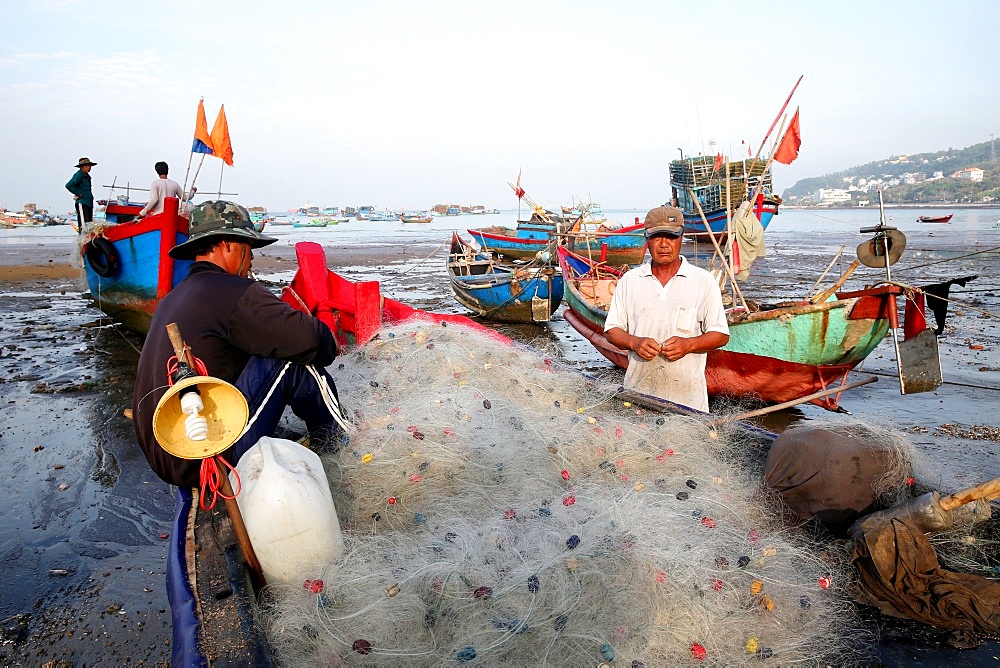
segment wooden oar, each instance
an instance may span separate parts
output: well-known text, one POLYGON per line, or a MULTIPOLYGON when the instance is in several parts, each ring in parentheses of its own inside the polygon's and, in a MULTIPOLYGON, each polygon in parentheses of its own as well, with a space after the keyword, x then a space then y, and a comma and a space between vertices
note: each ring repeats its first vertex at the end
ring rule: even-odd
POLYGON ((941 499, 939 505, 943 510, 948 511, 976 500, 983 499, 991 500, 1000 496, 1000 477, 994 479, 965 490, 960 492, 955 493, 941 499))
MULTIPOLYGON (((990 501, 1000 496, 1000 477, 939 499, 937 492, 930 492, 901 505, 867 515, 856 520, 849 530, 850 535, 859 540, 870 530, 894 519, 907 520, 913 523, 921 532, 928 533, 940 531, 954 526, 956 520, 950 512, 967 504, 980 500, 990 501)), ((959 520, 965 519, 971 522, 987 519, 990 513, 960 515, 959 520)))
POLYGON ((878 378, 873 376, 862 380, 813 393, 803 397, 758 409, 730 416, 721 417, 712 422, 713 426, 718 426, 727 423, 767 414, 827 396, 872 383, 877 382, 878 378))

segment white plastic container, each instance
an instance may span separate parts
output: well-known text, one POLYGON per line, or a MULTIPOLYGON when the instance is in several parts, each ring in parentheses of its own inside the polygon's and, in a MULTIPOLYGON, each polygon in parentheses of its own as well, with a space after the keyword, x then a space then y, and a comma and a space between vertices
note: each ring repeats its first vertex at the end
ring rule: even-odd
MULTIPOLYGON (((343 540, 328 481, 319 456, 307 448, 289 440, 264 437, 243 455, 236 467, 242 486, 237 499, 250 540, 268 583, 301 584, 304 580, 318 577, 323 566, 340 558, 344 550, 343 540)), ((231 486, 236 490, 237 484, 234 474, 230 473, 231 486)))

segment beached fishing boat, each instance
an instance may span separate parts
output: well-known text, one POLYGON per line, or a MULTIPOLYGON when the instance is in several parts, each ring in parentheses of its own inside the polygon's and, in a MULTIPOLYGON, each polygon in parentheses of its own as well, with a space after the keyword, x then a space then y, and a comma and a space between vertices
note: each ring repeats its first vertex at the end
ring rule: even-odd
POLYGON ((581 218, 570 221, 547 214, 543 217, 536 213, 530 221, 519 221, 516 230, 499 226, 467 230, 483 248, 512 260, 534 260, 540 252, 553 252, 554 246, 564 244, 575 251, 616 266, 640 264, 646 252, 646 241, 641 224, 614 229, 601 225, 585 225, 581 218))
POLYGON ((187 275, 190 262, 174 260, 167 254, 171 248, 187 239, 188 219, 179 215, 179 200, 167 197, 162 213, 147 216, 139 221, 133 220, 142 208, 143 204, 112 202, 107 203, 107 224, 97 224, 85 231, 80 240, 80 253, 91 295, 101 310, 136 332, 147 333, 154 310, 159 301, 187 275))
POLYGON ((669 166, 672 198, 684 213, 685 221, 685 238, 696 240, 707 237, 708 231, 717 236, 726 235, 727 211, 731 217, 743 200, 751 200, 753 212, 765 229, 777 213, 781 200, 773 191, 770 165, 767 161, 757 158, 728 163, 729 175, 729 190, 727 195, 726 167, 713 156, 698 156, 672 161, 669 166), (698 208, 698 204, 708 223, 707 229, 698 208))
MULTIPOLYGON (((708 353, 706 371, 709 395, 762 401, 769 404, 791 401, 845 382, 848 373, 871 353, 888 332, 890 296, 902 294, 903 288, 891 285, 838 294, 829 301, 814 303, 807 301, 762 306, 755 313, 734 309, 727 312, 731 340, 722 348, 708 353)), ((601 353, 618 367, 628 368, 628 353, 611 344, 604 335, 604 325, 614 288, 623 272, 617 268, 593 262, 564 248, 558 248, 560 267, 564 277, 568 308, 564 313, 565 319, 601 353)), ((824 397, 813 402, 827 409, 837 409, 837 398, 824 397)))
POLYGON ((547 322, 563 300, 563 278, 556 268, 550 264, 502 265, 488 253, 479 252, 453 232, 449 253, 446 264, 453 293, 459 303, 483 317, 496 322, 520 323, 547 322))
POLYGON ((604 222, 595 224, 586 221, 586 217, 581 217, 565 236, 565 245, 569 250, 589 258, 597 262, 602 262, 612 266, 633 265, 641 264, 646 253, 647 243, 644 232, 644 225, 638 222, 630 226, 614 228, 604 222))
POLYGON ((954 214, 947 214, 949 215, 933 216, 918 216, 918 222, 925 223, 949 223, 952 218, 954 214))

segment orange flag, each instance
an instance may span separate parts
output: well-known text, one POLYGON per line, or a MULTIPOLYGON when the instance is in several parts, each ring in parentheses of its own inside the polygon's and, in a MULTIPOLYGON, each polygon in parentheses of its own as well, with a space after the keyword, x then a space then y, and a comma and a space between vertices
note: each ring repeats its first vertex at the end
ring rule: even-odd
POLYGON ((233 166, 233 153, 224 106, 222 105, 213 127, 211 135, 211 143, 213 150, 215 156, 221 158, 228 166, 233 166))
POLYGON ((723 164, 724 160, 720 151, 715 158, 714 167, 714 171, 718 171, 723 164))
POLYGON ((797 108, 791 122, 774 155, 774 160, 783 164, 791 164, 797 157, 801 143, 799 113, 799 109, 797 108))
POLYGON ((199 100, 196 121, 196 126, 192 148, 193 153, 213 154, 212 141, 207 129, 207 123, 203 100, 199 100))

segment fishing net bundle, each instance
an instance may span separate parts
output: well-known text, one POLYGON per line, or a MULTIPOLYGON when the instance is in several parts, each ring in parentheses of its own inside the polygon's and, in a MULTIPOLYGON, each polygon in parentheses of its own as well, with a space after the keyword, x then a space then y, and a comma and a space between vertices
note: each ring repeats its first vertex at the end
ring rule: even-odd
POLYGON ((861 637, 843 587, 847 579, 836 562, 822 560, 800 534, 785 528, 762 500, 759 482, 729 456, 728 429, 714 440, 699 419, 651 413, 615 398, 618 385, 580 375, 538 352, 505 344, 469 328, 421 322, 383 330, 379 338, 349 355, 334 371, 341 395, 354 411, 358 432, 344 449, 325 460, 345 538, 345 556, 302 575, 302 585, 267 587, 260 617, 282 664, 438 665, 444 663, 531 665, 595 665, 617 661, 639 665, 849 663, 861 637))

